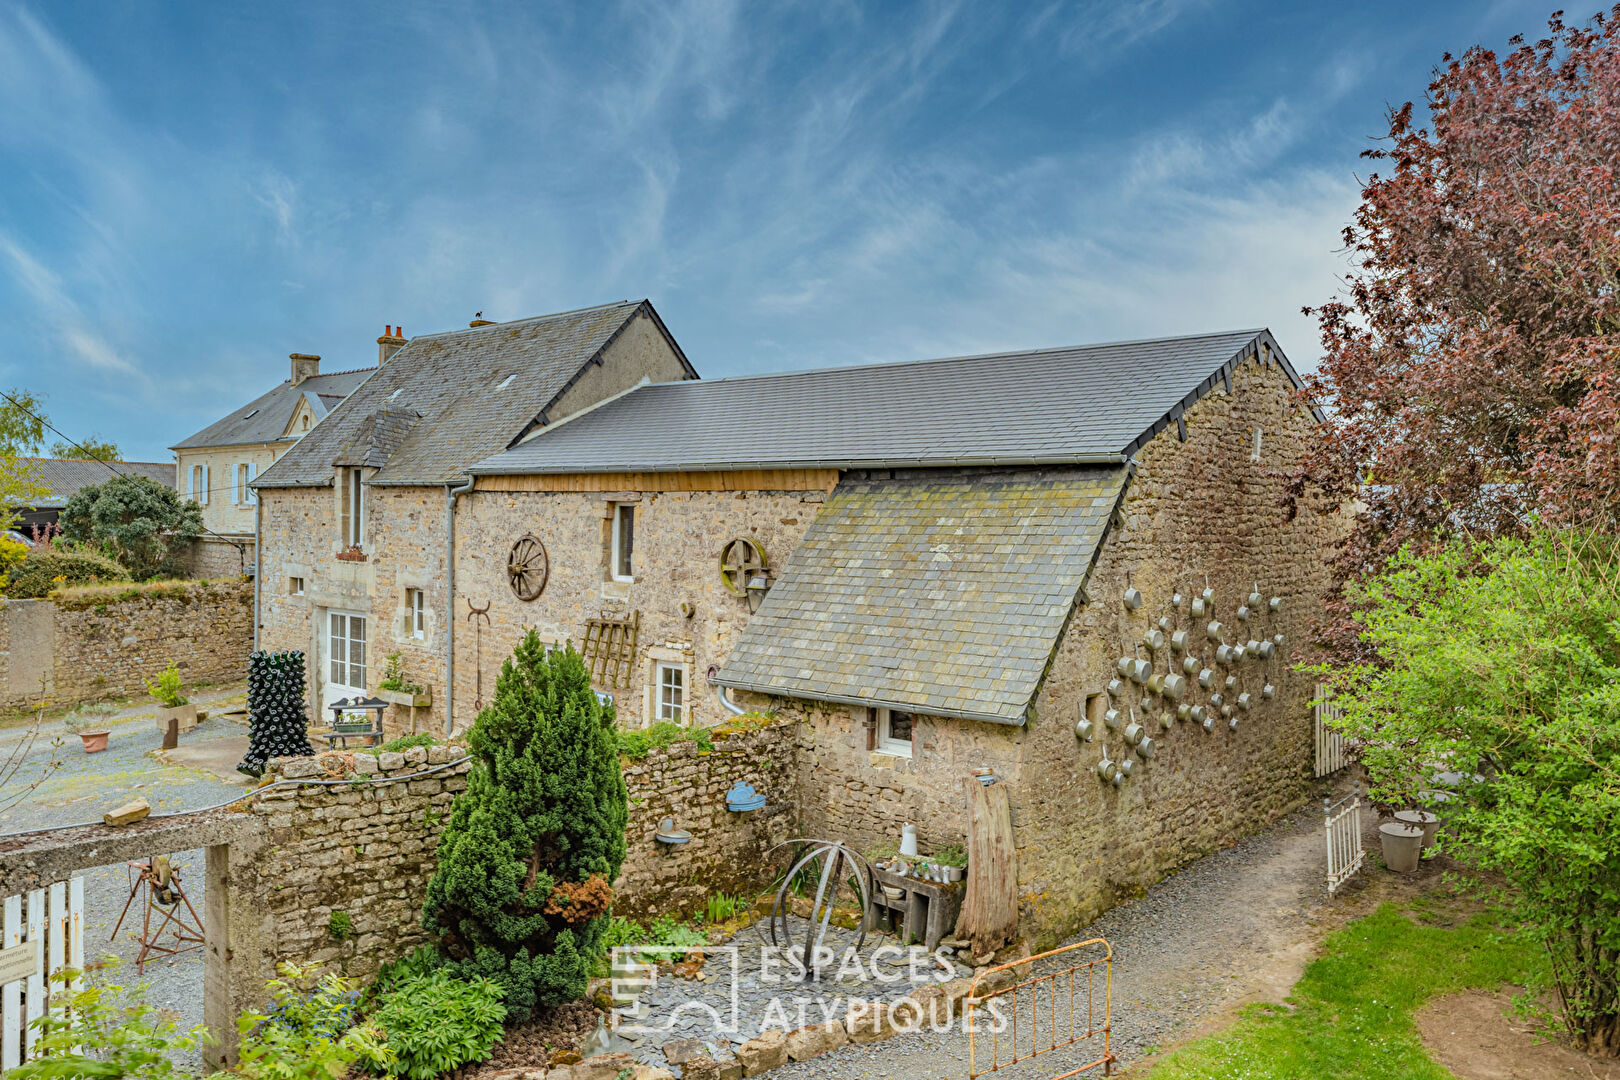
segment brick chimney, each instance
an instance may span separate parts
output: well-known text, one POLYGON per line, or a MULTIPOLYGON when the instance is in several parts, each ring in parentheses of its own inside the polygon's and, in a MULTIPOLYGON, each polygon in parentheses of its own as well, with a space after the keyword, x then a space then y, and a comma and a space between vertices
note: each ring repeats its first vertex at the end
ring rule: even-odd
POLYGON ((386 326, 385 334, 377 339, 379 349, 378 360, 379 366, 386 364, 392 356, 396 352, 406 344, 407 340, 403 335, 403 327, 386 326))
POLYGON ((319 373, 320 355, 290 353, 291 367, 291 383, 295 386, 319 373))

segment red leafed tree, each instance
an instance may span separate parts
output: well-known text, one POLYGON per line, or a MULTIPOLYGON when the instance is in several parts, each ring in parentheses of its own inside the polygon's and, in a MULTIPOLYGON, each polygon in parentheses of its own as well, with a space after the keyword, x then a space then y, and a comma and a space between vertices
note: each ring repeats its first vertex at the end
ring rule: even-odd
MULTIPOLYGON (((1447 55, 1428 88, 1426 128, 1409 103, 1392 113, 1387 143, 1364 154, 1389 170, 1366 180, 1361 207, 1343 236, 1354 263, 1347 295, 1316 309, 1326 354, 1307 392, 1332 411, 1322 439, 1293 485, 1296 499, 1312 484, 1365 507, 1339 559, 1345 579, 1379 569, 1400 545, 1462 530, 1484 534, 1520 531, 1532 517, 1610 526, 1620 517, 1620 188, 1620 10, 1579 28, 1552 16, 1547 37, 1532 44, 1514 37, 1505 56, 1477 46, 1458 59, 1447 55)), ((1349 624, 1341 621, 1323 643, 1340 656, 1356 651, 1349 624)))

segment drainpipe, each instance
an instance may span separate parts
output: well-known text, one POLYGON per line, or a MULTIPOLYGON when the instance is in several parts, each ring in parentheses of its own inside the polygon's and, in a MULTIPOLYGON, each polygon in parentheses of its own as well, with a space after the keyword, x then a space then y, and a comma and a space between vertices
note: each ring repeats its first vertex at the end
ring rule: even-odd
POLYGON ((730 714, 736 716, 744 715, 748 710, 730 700, 726 687, 720 685, 718 681, 718 665, 711 665, 706 674, 706 678, 710 685, 715 686, 715 694, 717 702, 730 714))
POLYGON ((445 627, 445 732, 447 739, 453 732, 453 677, 455 610, 454 606, 455 586, 455 515, 457 502, 460 496, 472 490, 476 479, 470 476, 464 484, 458 486, 446 485, 447 499, 446 545, 447 617, 445 627))
POLYGON ((260 645, 260 633, 262 566, 262 501, 256 496, 255 501, 255 555, 254 578, 253 631, 253 649, 258 652, 260 645))

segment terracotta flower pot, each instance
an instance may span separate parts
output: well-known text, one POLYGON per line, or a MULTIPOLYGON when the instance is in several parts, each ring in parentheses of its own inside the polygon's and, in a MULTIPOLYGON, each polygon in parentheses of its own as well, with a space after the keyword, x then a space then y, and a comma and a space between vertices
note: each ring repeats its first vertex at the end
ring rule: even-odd
POLYGON ((1399 873, 1412 873, 1418 870, 1425 830, 1420 827, 1398 822, 1381 824, 1379 828, 1383 858, 1389 869, 1399 873))
POLYGON ((107 748, 110 731, 104 730, 92 732, 82 732, 78 733, 86 753, 94 753, 103 751, 107 748))

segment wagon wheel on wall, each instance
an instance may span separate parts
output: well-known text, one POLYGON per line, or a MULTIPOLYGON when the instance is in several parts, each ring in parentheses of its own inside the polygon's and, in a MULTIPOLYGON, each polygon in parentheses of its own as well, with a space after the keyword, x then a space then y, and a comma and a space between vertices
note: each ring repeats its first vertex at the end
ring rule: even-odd
POLYGON ((757 541, 746 537, 737 537, 728 542, 722 549, 719 558, 719 569, 722 582, 729 591, 738 596, 746 595, 746 585, 749 580, 767 568, 767 560, 763 549, 757 541))
POLYGON ((532 601, 542 594, 547 582, 549 573, 549 562, 545 547, 541 541, 531 533, 523 536, 514 543, 509 555, 507 571, 510 585, 514 593, 521 601, 532 601))

